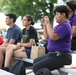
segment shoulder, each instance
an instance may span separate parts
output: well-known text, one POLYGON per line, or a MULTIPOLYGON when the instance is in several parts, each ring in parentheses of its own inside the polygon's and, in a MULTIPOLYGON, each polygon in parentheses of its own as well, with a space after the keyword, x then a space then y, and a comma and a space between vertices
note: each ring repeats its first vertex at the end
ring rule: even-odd
POLYGON ((71 26, 69 22, 66 22, 64 23, 62 29, 63 27, 63 30, 70 32, 72 32, 72 30, 71 26))
POLYGON ((74 14, 72 20, 74 20, 75 19, 76 21, 76 14, 74 14))
POLYGON ((66 21, 62 23, 55 27, 57 28, 54 29, 65 30, 69 30, 70 29, 71 31, 71 26, 69 22, 66 21))
POLYGON ((67 22, 65 22, 61 25, 64 26, 66 28, 70 28, 71 30, 71 26, 70 23, 66 21, 67 22))
POLYGON ((21 28, 15 24, 13 28, 15 30, 21 31, 21 28))
POLYGON ((15 28, 19 29, 17 28, 21 29, 20 28, 19 26, 15 24, 14 27, 15 28))
POLYGON ((75 19, 76 18, 76 14, 74 14, 75 19))
POLYGON ((31 25, 30 30, 36 31, 36 29, 32 26, 31 25))
POLYGON ((26 30, 26 28, 24 28, 23 27, 22 32, 25 32, 26 30))

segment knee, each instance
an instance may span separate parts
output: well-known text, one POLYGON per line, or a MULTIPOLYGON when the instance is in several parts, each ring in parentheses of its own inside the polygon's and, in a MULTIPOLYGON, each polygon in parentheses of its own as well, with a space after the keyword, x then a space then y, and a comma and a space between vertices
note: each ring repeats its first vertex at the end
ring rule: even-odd
POLYGON ((2 57, 4 53, 2 52, 4 51, 0 50, 0 59, 2 57))
POLYGON ((25 50, 25 47, 22 47, 22 50, 25 50))
POLYGON ((0 54, 3 54, 4 53, 3 50, 0 49, 0 54))
POLYGON ((33 64, 33 72, 36 73, 35 69, 36 71, 35 67, 35 64, 33 64))
POLYGON ((11 44, 9 44, 6 49, 6 51, 9 51, 13 49, 13 45, 11 44))
POLYGON ((37 63, 36 58, 33 63, 33 72, 36 73, 37 71, 39 66, 38 65, 38 61, 37 63))
POLYGON ((8 48, 12 48, 12 44, 10 44, 6 47, 8 48))
POLYGON ((0 50, 0 54, 2 54, 2 50, 0 50))
POLYGON ((35 58, 33 62, 33 64, 37 63, 38 62, 38 58, 35 58))
POLYGON ((37 63, 33 64, 33 72, 36 73, 39 69, 38 65, 36 64, 37 63))
POLYGON ((0 47, 0 53, 4 53, 4 48, 6 47, 0 47))

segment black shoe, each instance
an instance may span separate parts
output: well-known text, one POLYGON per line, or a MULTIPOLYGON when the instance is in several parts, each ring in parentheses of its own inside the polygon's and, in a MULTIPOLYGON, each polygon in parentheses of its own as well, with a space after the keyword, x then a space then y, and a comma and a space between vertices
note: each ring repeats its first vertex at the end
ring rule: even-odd
POLYGON ((4 70, 9 72, 9 68, 7 67, 3 67, 3 71, 4 70))

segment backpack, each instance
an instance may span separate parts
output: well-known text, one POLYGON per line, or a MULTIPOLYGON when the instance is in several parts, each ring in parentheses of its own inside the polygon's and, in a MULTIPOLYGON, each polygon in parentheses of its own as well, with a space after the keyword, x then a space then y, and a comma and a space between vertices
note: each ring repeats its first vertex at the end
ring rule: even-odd
POLYGON ((38 70, 35 75, 52 75, 50 70, 46 68, 42 68, 38 70))
POLYGON ((25 70, 25 66, 23 61, 19 60, 15 62, 10 69, 10 72, 17 75, 26 75, 25 70))

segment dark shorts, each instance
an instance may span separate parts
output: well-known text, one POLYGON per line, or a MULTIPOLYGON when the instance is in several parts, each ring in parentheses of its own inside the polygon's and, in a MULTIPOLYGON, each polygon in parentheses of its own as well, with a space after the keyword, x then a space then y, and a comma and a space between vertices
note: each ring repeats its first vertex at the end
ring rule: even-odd
POLYGON ((27 49, 25 50, 28 58, 30 58, 31 50, 29 49, 27 49))

